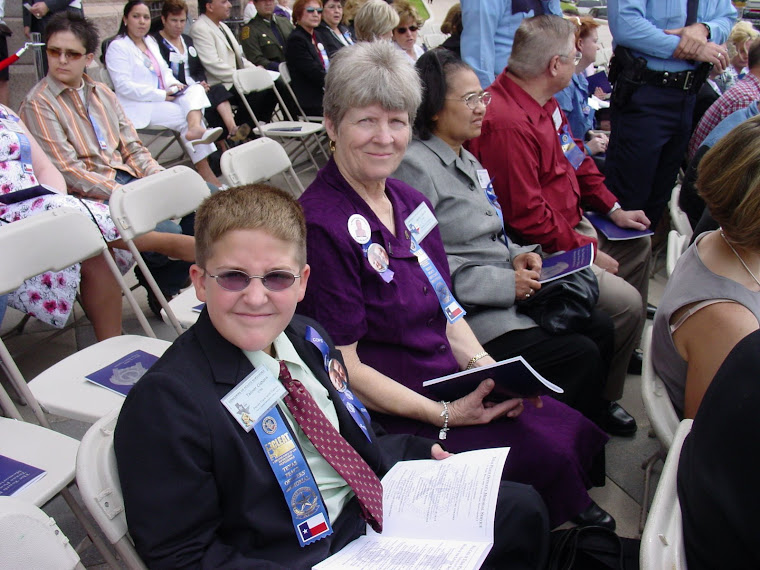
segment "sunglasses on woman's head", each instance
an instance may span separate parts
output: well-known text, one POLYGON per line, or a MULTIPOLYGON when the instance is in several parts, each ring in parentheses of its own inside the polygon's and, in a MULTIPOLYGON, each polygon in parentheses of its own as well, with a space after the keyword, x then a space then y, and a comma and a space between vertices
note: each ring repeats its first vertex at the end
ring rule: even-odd
POLYGON ((411 31, 412 32, 417 32, 420 28, 416 26, 410 26, 408 27, 400 27, 396 28, 396 29, 399 34, 403 34, 407 32, 407 30, 411 31))
POLYGON ((269 272, 262 276, 249 275, 242 271, 238 270, 229 270, 217 275, 213 275, 207 272, 208 276, 216 280, 218 285, 225 290, 233 292, 240 292, 247 288, 252 279, 261 279, 262 283, 268 290, 277 292, 287 289, 293 285, 295 281, 301 275, 295 275, 287 271, 279 270, 269 272))

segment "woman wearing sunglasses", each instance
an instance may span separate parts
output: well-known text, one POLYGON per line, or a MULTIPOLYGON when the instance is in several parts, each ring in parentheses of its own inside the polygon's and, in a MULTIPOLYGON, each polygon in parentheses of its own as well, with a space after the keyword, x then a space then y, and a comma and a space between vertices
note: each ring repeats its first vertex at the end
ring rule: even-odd
POLYGON ((315 32, 321 22, 323 9, 321 0, 296 0, 293 9, 293 20, 295 28, 288 38, 285 51, 287 64, 292 78, 292 88, 301 106, 306 114, 312 116, 321 116, 325 76, 329 65, 329 57, 324 46, 319 40, 315 32))
POLYGON ((417 44, 418 31, 422 24, 414 7, 405 0, 398 0, 392 4, 399 17, 399 24, 393 31, 393 40, 400 49, 414 62, 425 52, 424 48, 417 44))

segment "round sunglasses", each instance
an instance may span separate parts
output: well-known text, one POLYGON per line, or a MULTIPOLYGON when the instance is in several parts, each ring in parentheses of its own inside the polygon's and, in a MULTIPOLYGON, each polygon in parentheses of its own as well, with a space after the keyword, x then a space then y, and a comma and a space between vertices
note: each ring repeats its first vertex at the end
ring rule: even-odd
POLYGON ((420 28, 416 26, 410 26, 408 27, 397 27, 396 30, 399 34, 405 34, 408 30, 412 32, 417 32, 420 28))
POLYGON ((220 287, 228 291, 235 292, 239 292, 245 290, 253 279, 260 279, 265 288, 271 291, 277 292, 287 289, 293 285, 296 279, 302 277, 299 275, 295 275, 287 271, 281 270, 271 271, 262 276, 249 275, 242 271, 238 270, 231 270, 223 272, 217 275, 212 275, 204 269, 207 275, 215 280, 220 287))

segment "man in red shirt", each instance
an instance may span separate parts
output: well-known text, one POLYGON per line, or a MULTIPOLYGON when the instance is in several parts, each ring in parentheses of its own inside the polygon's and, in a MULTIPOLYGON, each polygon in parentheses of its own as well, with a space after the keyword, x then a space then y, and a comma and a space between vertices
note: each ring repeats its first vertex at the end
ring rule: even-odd
POLYGON ((582 212, 587 209, 606 215, 619 227, 643 230, 650 224, 643 211, 624 211, 604 183, 604 179, 580 141, 572 139, 567 120, 553 95, 569 85, 577 62, 573 24, 559 17, 544 15, 524 20, 517 31, 508 66, 489 88, 492 98, 483 123, 481 136, 470 144, 469 149, 488 170, 504 214, 504 220, 519 243, 540 243, 546 253, 573 249, 588 243, 596 245, 594 272, 599 282, 600 294, 598 307, 610 315, 615 326, 615 348, 604 396, 610 402, 609 415, 617 424, 624 422, 635 432, 635 421, 615 401, 621 397, 629 360, 639 342, 645 316, 643 300, 647 300, 651 241, 648 237, 614 243, 598 235, 582 212))

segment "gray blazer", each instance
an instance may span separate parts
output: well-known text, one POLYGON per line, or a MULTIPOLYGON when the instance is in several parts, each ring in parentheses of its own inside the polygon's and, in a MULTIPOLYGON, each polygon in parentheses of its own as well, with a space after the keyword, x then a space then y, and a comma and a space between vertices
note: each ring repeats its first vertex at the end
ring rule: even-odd
POLYGON ((483 168, 474 156, 463 148, 460 157, 440 138, 434 136, 426 142, 415 138, 411 143, 401 164, 393 176, 409 184, 424 194, 433 204, 449 262, 455 296, 468 312, 466 319, 480 342, 484 344, 510 331, 525 329, 537 326, 531 318, 515 311, 515 274, 511 260, 523 252, 541 252, 539 245, 522 247, 514 244, 503 233, 501 223, 478 181, 476 171, 483 168))

